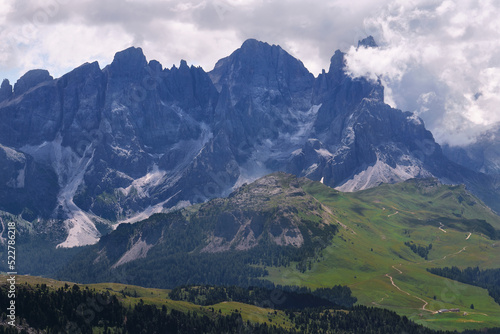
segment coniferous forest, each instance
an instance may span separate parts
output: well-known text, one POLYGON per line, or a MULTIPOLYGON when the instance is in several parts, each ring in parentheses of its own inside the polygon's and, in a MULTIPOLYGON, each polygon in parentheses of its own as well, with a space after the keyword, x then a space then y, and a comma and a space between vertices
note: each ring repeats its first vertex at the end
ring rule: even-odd
POLYGON ((477 267, 469 267, 462 270, 457 267, 453 266, 454 267, 436 268, 429 269, 429 272, 441 276, 464 283, 481 287, 488 290, 490 296, 500 305, 500 269, 488 269, 482 270, 477 267))
MULTIPOLYGON (((245 321, 239 311, 225 315, 213 308, 211 313, 201 315, 190 311, 184 312, 168 308, 164 305, 160 307, 144 303, 142 299, 133 306, 125 307, 116 296, 108 292, 98 292, 93 289, 67 285, 54 290, 43 284, 35 287, 28 285, 19 285, 17 292, 17 300, 23 307, 18 309, 17 317, 22 321, 19 327, 12 327, 6 324, 7 319, 4 310, 1 319, 0 333, 121 333, 138 333, 142 334, 167 333, 318 333, 372 333, 445 334, 454 332, 433 331, 385 309, 356 306, 341 309, 330 300, 334 297, 351 295, 349 289, 344 287, 335 287, 329 290, 315 293, 305 289, 293 291, 291 287, 281 287, 281 291, 293 301, 299 298, 311 301, 307 306, 291 305, 284 311, 294 327, 286 328, 279 325, 245 321), (320 292, 326 299, 318 297, 320 292)), ((257 303, 268 297, 272 291, 261 288, 253 289, 213 287, 204 286, 200 288, 184 287, 172 290, 172 297, 179 299, 186 298, 200 301, 204 297, 205 303, 216 302, 226 299, 257 303), (205 293, 209 290, 213 291, 211 295, 205 293)), ((2 286, 0 296, 0 308, 6 310, 9 301, 6 288, 2 286)), ((494 328, 487 332, 468 331, 467 334, 480 333, 497 333, 494 328)))

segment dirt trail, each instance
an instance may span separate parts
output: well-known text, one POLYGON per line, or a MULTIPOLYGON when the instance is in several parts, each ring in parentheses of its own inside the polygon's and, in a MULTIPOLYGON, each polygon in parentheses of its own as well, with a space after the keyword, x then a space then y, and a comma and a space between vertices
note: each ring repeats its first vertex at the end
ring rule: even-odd
POLYGON ((399 269, 397 269, 394 265, 391 267, 399 272, 399 274, 403 274, 403 272, 399 269))
MULTIPOLYGON (((433 313, 433 314, 437 312, 426 309, 428 302, 421 298, 414 295, 412 295, 408 292, 401 289, 394 281, 393 277, 388 274, 384 275, 389 278, 391 282, 392 285, 401 292, 406 294, 407 295, 417 299, 423 302, 424 303, 421 309, 425 311, 433 313)), ((439 260, 443 260, 447 258, 449 256, 457 255, 466 250, 467 247, 463 247, 462 249, 454 253, 445 256, 441 259, 436 259, 439 260)), ((394 264, 392 268, 397 271, 400 275, 403 274, 402 270, 398 269, 394 264)), ((382 300, 377 303, 376 302, 372 302, 373 304, 377 304, 383 301, 383 297, 382 300)), ((435 260, 431 260, 430 262, 437 261, 435 260)))
POLYGON ((391 206, 393 209, 399 212, 399 211, 412 214, 415 215, 416 213, 411 211, 407 211, 399 209, 395 208, 397 207, 391 206))
POLYGON ((372 304, 375 305, 380 306, 379 302, 380 303, 383 302, 386 297, 389 297, 388 293, 387 295, 386 293, 384 298, 383 296, 380 300, 380 301, 377 302, 373 301, 372 304))
POLYGON ((399 213, 399 211, 394 212, 396 213, 390 214, 387 216, 390 217, 399 213))
POLYGON ((393 279, 393 277, 388 274, 385 274, 385 276, 389 278, 391 282, 392 285, 400 291, 410 296, 411 296, 411 294, 403 290, 396 285, 393 279))
MULTIPOLYGON (((385 276, 389 278, 391 282, 391 283, 395 288, 409 296, 410 296, 419 300, 423 302, 424 303, 421 309, 428 312, 434 313, 434 311, 428 310, 427 311, 426 307, 428 304, 428 302, 421 298, 410 294, 409 292, 403 290, 398 286, 395 283, 393 279, 393 277, 388 274, 385 274, 385 276)), ((402 273, 403 272, 393 266, 391 267, 393 268, 400 272, 401 275, 402 273)))

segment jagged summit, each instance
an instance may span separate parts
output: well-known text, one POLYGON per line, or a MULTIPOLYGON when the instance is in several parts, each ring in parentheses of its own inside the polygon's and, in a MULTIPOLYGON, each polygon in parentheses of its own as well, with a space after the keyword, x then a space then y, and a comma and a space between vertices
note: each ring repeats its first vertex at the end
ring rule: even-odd
POLYGON ((314 80, 314 76, 306 69, 302 62, 294 57, 277 45, 273 45, 253 39, 249 39, 243 43, 243 45, 229 56, 218 61, 214 68, 209 74, 214 84, 220 91, 225 84, 230 88, 230 93, 241 96, 247 94, 252 95, 252 91, 257 88, 265 88, 272 89, 271 93, 276 91, 286 99, 290 99, 290 95, 299 91, 307 90, 312 84, 314 80))
POLYGON ((246 40, 245 40, 242 45, 241 48, 243 50, 255 49, 265 47, 271 47, 271 45, 266 42, 263 42, 256 39, 250 38, 246 40))
POLYGON ((180 68, 189 68, 189 67, 186 60, 182 59, 180 62, 180 68))
POLYGON ((359 41, 358 42, 357 48, 361 47, 370 48, 368 47, 374 48, 378 47, 377 43, 376 43, 374 38, 371 35, 359 41))
POLYGON ((35 87, 39 84, 44 82, 54 80, 47 70, 39 69, 29 71, 25 74, 15 83, 14 88, 14 94, 17 96, 21 95, 31 88, 35 87))
POLYGON ((10 98, 13 94, 13 88, 8 79, 4 79, 0 87, 0 102, 1 102, 10 98))
POLYGON ((116 53, 114 57, 113 61, 109 66, 113 72, 124 73, 136 72, 148 65, 147 61, 142 49, 134 47, 131 47, 116 53))

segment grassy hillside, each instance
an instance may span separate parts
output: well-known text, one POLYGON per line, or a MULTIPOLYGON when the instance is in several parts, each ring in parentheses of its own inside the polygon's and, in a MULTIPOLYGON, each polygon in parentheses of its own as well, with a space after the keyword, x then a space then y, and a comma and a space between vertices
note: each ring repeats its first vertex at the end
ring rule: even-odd
POLYGON ((302 188, 334 216, 342 230, 333 239, 332 245, 327 246, 323 253, 325 259, 314 263, 308 271, 301 273, 291 267, 268 268, 270 275, 266 278, 278 284, 309 286, 313 288, 341 284, 349 286, 361 304, 378 306, 393 310, 431 328, 450 329, 480 328, 500 325, 500 308, 484 289, 460 283, 430 274, 426 269, 447 266, 493 268, 500 267, 500 241, 494 239, 500 224, 500 218, 492 213, 484 204, 466 192, 462 186, 439 185, 435 180, 411 180, 403 183, 391 185, 384 184, 379 187, 356 193, 341 193, 319 183, 302 179, 302 188), (427 260, 412 251, 404 242, 427 247, 432 244, 427 260), (460 308, 460 313, 437 314, 438 309, 460 308), (475 307, 470 309, 472 303, 475 307))
MULTIPOLYGON (((328 333, 361 334, 372 332, 381 332, 389 334, 398 334, 403 332, 427 334, 453 334, 449 332, 436 332, 422 327, 395 313, 376 308, 356 307, 345 310, 327 307, 299 308, 283 311, 273 308, 272 303, 274 292, 270 290, 266 293, 265 300, 252 304, 239 302, 230 298, 217 303, 204 306, 170 299, 170 295, 174 291, 155 289, 148 289, 135 286, 119 284, 103 284, 81 285, 38 277, 18 276, 17 301, 24 306, 19 308, 17 314, 17 331, 13 328, 8 328, 8 333, 35 332, 40 329, 59 332, 109 333, 224 333, 311 334, 321 332, 328 333)), ((253 296, 254 289, 229 288, 217 287, 217 291, 253 296)), ((0 303, 3 309, 8 305, 6 284, 0 284, 0 303)), ((214 287, 194 287, 188 288, 203 300, 203 294, 211 291, 214 287)), ((4 333, 4 321, 0 319, 0 332, 4 333)), ((5 282, 6 277, 2 276, 0 279, 5 282)))
MULTIPOLYGON (((485 289, 457 282, 428 273, 427 268, 458 267, 500 268, 500 218, 462 186, 441 185, 434 179, 411 180, 393 185, 384 184, 375 188, 355 193, 341 193, 320 183, 282 173, 274 173, 240 189, 225 199, 218 199, 173 213, 156 215, 135 225, 125 224, 93 246, 88 247, 61 272, 58 277, 83 282, 112 281, 154 287, 173 287, 184 284, 215 284, 264 285, 275 284, 315 288, 348 285, 361 305, 382 307, 394 311, 430 328, 456 330, 500 327, 500 307, 485 289), (460 309, 458 313, 437 313, 442 309, 460 309)), ((135 292, 147 303, 155 303, 156 293, 146 296, 139 287, 132 292, 120 292, 127 297, 126 303, 135 304, 135 292)), ((175 302, 170 305, 181 310, 191 309, 189 304, 175 302)), ((120 285, 109 285, 113 291, 123 290, 120 285)), ((204 310, 195 305, 192 310, 204 310)))
MULTIPOLYGON (((127 308, 137 306, 141 301, 145 304, 153 305, 159 308, 166 307, 168 311, 175 310, 183 312, 189 312, 203 316, 215 317, 219 315, 229 315, 237 310, 241 315, 244 321, 250 321, 254 323, 266 324, 270 325, 275 324, 280 324, 280 327, 291 329, 293 324, 283 311, 235 302, 229 301, 225 301, 214 305, 206 306, 200 306, 189 302, 169 299, 169 289, 157 289, 117 283, 99 283, 97 284, 77 284, 82 290, 87 288, 96 292, 108 292, 116 296, 120 302, 127 308)), ((73 286, 75 283, 34 276, 22 275, 17 276, 17 285, 30 286, 35 289, 45 284, 49 289, 54 290, 62 288, 66 285, 73 286)), ((7 277, 4 275, 0 275, 0 281, 5 283, 7 277)))

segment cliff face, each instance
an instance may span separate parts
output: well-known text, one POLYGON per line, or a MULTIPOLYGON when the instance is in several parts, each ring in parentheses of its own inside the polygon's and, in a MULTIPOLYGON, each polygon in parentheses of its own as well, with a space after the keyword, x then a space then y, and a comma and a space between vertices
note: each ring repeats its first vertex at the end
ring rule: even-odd
MULTIPOLYGON (((4 172, 0 181, 0 197, 7 198, 15 190, 19 195, 1 203, 0 210, 53 220, 67 230, 68 236, 60 246, 70 246, 95 243, 101 235, 95 223, 134 222, 156 212, 229 194, 234 188, 271 172, 281 170, 316 180, 345 191, 352 191, 371 187, 383 182, 398 182, 409 178, 435 176, 446 182, 466 184, 494 208, 498 195, 488 177, 450 162, 443 154, 422 121, 411 114, 391 108, 383 102, 383 88, 379 83, 348 77, 344 71, 344 55, 339 51, 335 52, 329 69, 316 78, 296 59, 278 46, 249 39, 227 58, 221 59, 210 73, 181 61, 180 66, 165 70, 157 61, 147 61, 141 49, 131 48, 117 53, 112 63, 102 70, 97 63, 85 64, 56 80, 43 70, 29 71, 13 87, 5 80, 0 87, 0 142, 4 155, 0 154, 0 166, 4 172), (26 170, 24 179, 19 176, 21 170, 26 170)), ((369 39, 357 47, 376 47, 369 39)))

